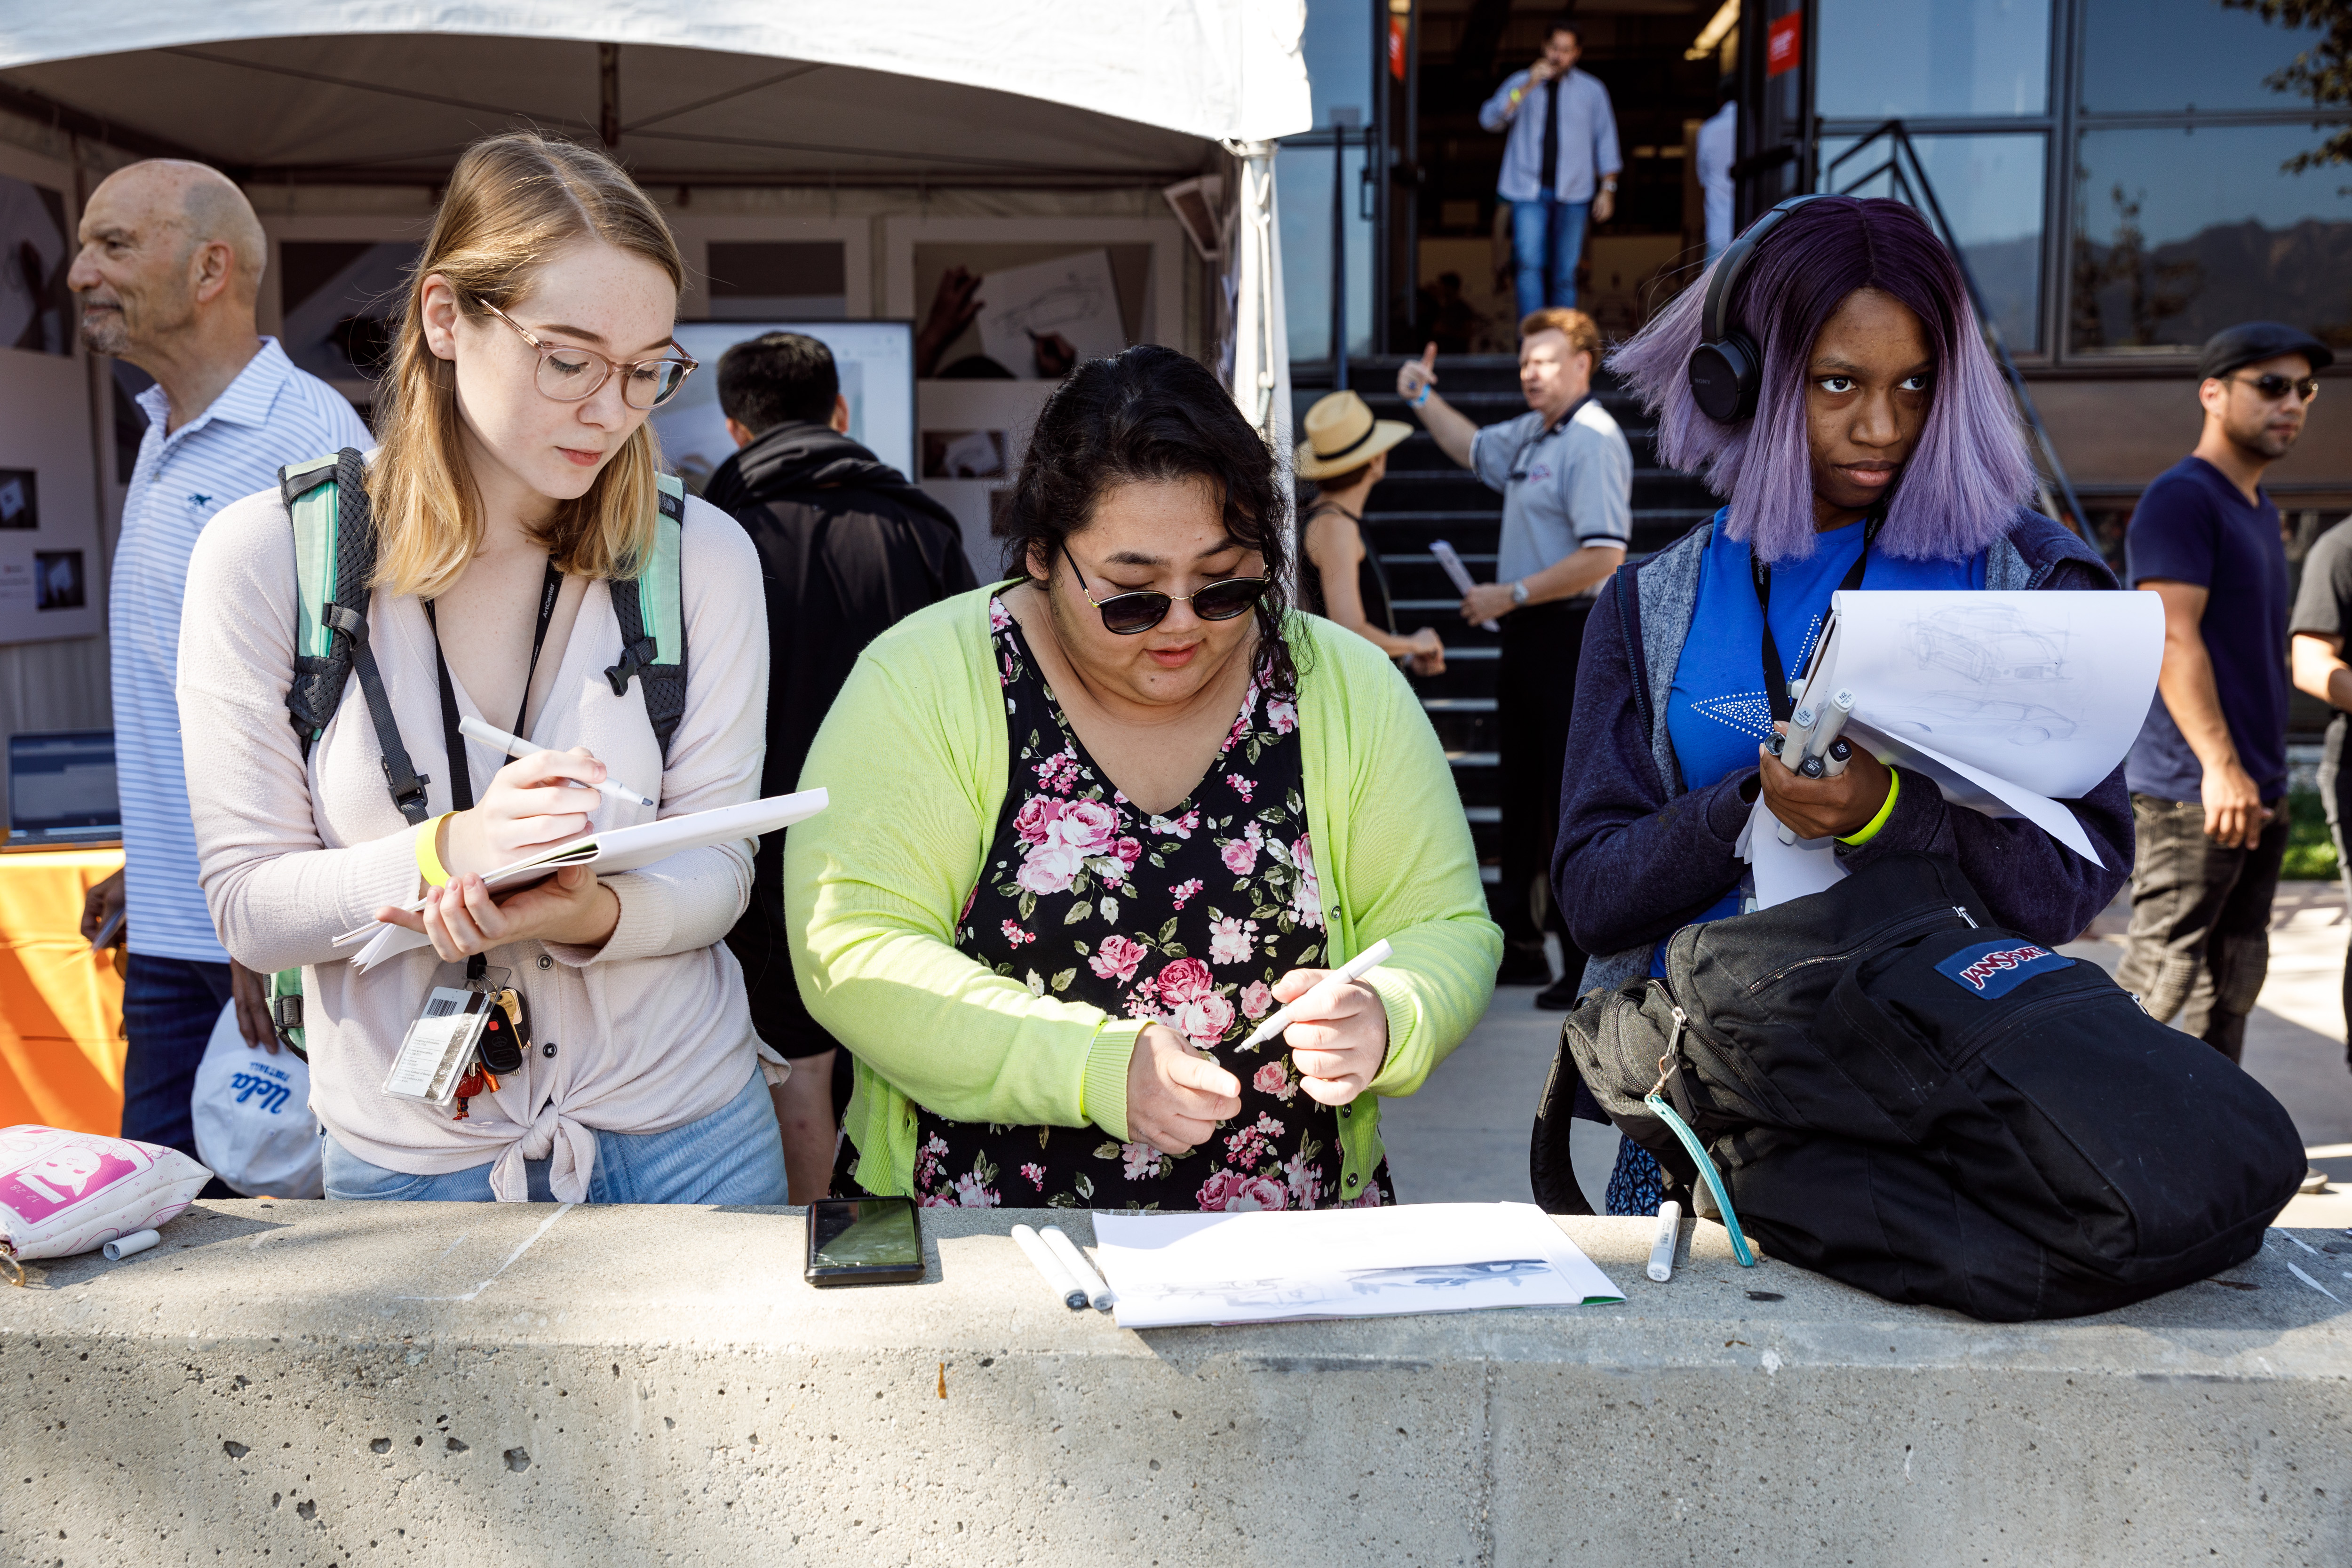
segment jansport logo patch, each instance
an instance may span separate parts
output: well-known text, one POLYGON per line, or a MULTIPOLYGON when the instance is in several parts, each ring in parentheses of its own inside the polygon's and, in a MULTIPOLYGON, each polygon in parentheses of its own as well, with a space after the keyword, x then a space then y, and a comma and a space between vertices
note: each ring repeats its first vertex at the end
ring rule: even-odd
POLYGON ((1936 965, 1936 970, 1975 995, 1988 999, 2000 998, 2034 975, 2072 966, 2075 961, 2034 943, 1999 939, 1965 947, 1936 965))

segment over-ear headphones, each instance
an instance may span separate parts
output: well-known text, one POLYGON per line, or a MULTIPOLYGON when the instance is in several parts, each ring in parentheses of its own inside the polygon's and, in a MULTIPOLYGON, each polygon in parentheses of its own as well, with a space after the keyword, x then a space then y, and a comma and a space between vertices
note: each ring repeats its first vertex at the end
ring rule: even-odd
POLYGON ((1687 360, 1686 377, 1696 402, 1703 414, 1719 424, 1730 424, 1752 418, 1759 402, 1764 354, 1753 336, 1727 321, 1734 288, 1749 262, 1759 243, 1799 206, 1822 197, 1817 194, 1790 197, 1774 206, 1732 242, 1714 268, 1703 309, 1701 340, 1687 360))

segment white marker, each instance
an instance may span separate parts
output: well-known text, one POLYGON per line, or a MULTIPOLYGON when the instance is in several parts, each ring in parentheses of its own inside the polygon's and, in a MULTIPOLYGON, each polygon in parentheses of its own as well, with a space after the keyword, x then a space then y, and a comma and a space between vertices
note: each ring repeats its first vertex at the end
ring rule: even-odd
POLYGON ((109 1262, 119 1261, 144 1251, 160 1243, 160 1234, 152 1228, 129 1235, 105 1244, 102 1249, 103 1255, 109 1262))
POLYGON ((1806 754, 1815 760, 1823 757, 1852 715, 1855 702, 1853 692, 1841 689, 1832 697, 1815 727, 1806 754))
POLYGON ((1278 1009, 1267 1017, 1247 1037, 1239 1048, 1245 1051, 1280 1035, 1293 1020, 1293 1010, 1322 989, 1352 984, 1393 955, 1390 942, 1382 938, 1327 977, 1295 1002, 1278 1009))
POLYGON ((1108 1285, 1088 1262, 1082 1252, 1059 1226, 1050 1226, 1042 1230, 1041 1238, 1055 1258, 1063 1264, 1096 1310, 1108 1312, 1114 1303, 1114 1296, 1108 1285))
POLYGON ((1680 1210, 1678 1203, 1671 1200, 1661 1204, 1657 1211, 1658 1226, 1646 1268, 1647 1277, 1654 1281, 1665 1282, 1671 1279, 1677 1242, 1680 1210))
MULTIPOLYGON (((543 747, 491 726, 478 719, 467 715, 459 720, 459 729, 462 734, 518 759, 551 748, 543 747)), ((593 787, 610 797, 625 804, 650 807, 655 805, 653 799, 608 777, 604 782, 593 787)))
POLYGON ((1013 1226, 1011 1235, 1066 1308, 1075 1310, 1087 1306, 1087 1293, 1069 1273, 1066 1267, 1034 1228, 1024 1224, 1013 1226))

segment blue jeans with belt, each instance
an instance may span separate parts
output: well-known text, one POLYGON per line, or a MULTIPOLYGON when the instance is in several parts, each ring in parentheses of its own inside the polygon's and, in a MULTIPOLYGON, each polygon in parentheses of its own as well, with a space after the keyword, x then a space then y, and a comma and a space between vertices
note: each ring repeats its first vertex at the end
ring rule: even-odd
POLYGON ((1514 250, 1518 309, 1522 317, 1548 306, 1574 307, 1577 298, 1575 282, 1591 203, 1565 202, 1548 195, 1537 200, 1512 202, 1514 250))
MULTIPOLYGON (((755 1068, 742 1089, 726 1107, 700 1120, 658 1133, 632 1133, 595 1130, 596 1150, 587 1202, 603 1204, 718 1204, 780 1205, 786 1202, 786 1178, 779 1127, 762 1074, 755 1068)), ((442 1174, 415 1175, 376 1166, 350 1152, 329 1132, 323 1149, 325 1195, 330 1199, 451 1202, 492 1202, 491 1163, 442 1174)), ((549 1174, 551 1159, 525 1162, 530 1202, 552 1202, 549 1174)))

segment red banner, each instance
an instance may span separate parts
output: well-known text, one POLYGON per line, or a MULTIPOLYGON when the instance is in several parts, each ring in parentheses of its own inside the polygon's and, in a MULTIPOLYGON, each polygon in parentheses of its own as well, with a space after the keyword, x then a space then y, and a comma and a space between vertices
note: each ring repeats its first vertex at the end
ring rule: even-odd
POLYGON ((1406 79, 1406 44, 1408 17, 1391 15, 1389 23, 1387 56, 1390 73, 1394 79, 1401 82, 1406 79))
POLYGON ((1768 79, 1776 78, 1799 67, 1801 57, 1801 13, 1793 13, 1772 21, 1769 26, 1766 56, 1768 79))

